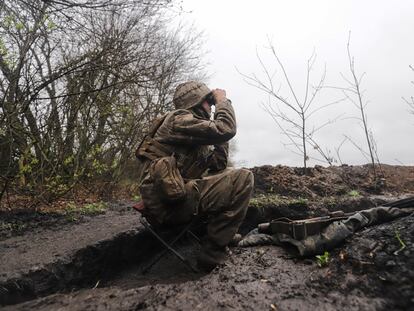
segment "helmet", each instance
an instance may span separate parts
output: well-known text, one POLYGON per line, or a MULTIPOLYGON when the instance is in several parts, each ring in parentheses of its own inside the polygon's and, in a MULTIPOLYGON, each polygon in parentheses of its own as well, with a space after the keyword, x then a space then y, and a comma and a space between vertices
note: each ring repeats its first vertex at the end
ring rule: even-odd
POLYGON ((173 101, 176 109, 188 109, 196 106, 201 103, 204 99, 211 91, 204 83, 200 82, 193 81, 189 81, 178 85, 174 94, 173 101))

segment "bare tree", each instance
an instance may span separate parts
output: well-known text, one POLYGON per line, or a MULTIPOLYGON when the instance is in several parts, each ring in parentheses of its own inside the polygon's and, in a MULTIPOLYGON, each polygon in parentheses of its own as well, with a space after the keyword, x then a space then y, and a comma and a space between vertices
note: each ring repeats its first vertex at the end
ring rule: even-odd
MULTIPOLYGON (((408 99, 403 97, 403 100, 407 103, 410 108, 410 113, 414 114, 414 96, 412 96, 409 98, 408 99)), ((412 71, 414 71, 414 67, 411 65, 409 66, 412 71)), ((412 84, 414 84, 414 81, 411 81, 412 84)))
POLYGON ((339 103, 342 99, 322 105, 316 105, 316 99, 318 95, 323 88, 326 75, 326 66, 321 76, 314 86, 311 82, 311 72, 316 60, 316 55, 314 52, 307 62, 307 70, 304 97, 300 99, 297 91, 293 86, 286 69, 279 57, 274 46, 269 39, 269 50, 282 74, 282 79, 287 87, 288 91, 285 95, 281 93, 282 83, 277 87, 274 79, 276 72, 272 73, 262 59, 257 51, 257 57, 265 78, 260 78, 255 74, 247 75, 241 73, 247 83, 265 92, 268 96, 268 103, 262 105, 266 112, 270 115, 284 135, 288 138, 289 142, 286 146, 294 148, 293 152, 302 156, 303 162, 304 172, 306 172, 307 162, 310 158, 331 164, 334 160, 328 149, 324 151, 314 136, 317 132, 326 126, 333 123, 335 119, 327 121, 318 125, 309 126, 309 121, 316 113, 329 106, 339 103), (309 150, 309 146, 318 152, 322 159, 312 157, 309 150))
POLYGON ((145 131, 149 121, 171 107, 172 92, 177 84, 193 74, 202 74, 203 70, 199 34, 189 27, 177 26, 175 30, 170 27, 171 15, 168 11, 175 4, 169 0, 109 0, 45 1, 5 0, 0 2, 0 152, 1 161, 0 174, 3 185, 0 189, 0 194, 10 185, 29 191, 38 197, 49 200, 53 195, 65 193, 75 184, 96 177, 116 180, 124 173, 133 150, 145 131))
POLYGON ((369 160, 371 163, 373 172, 376 179, 377 179, 376 163, 380 164, 376 147, 376 145, 372 131, 368 125, 368 120, 366 112, 366 108, 368 103, 364 98, 365 89, 364 91, 361 87, 362 81, 365 75, 365 73, 358 75, 355 68, 355 60, 350 51, 350 45, 351 33, 349 33, 347 45, 347 49, 348 61, 351 78, 347 78, 344 74, 340 73, 342 77, 347 84, 345 87, 332 87, 340 90, 345 97, 358 109, 360 116, 355 118, 361 122, 361 123, 368 151, 366 151, 352 140, 348 135, 344 137, 349 141, 365 156, 367 155, 369 160))

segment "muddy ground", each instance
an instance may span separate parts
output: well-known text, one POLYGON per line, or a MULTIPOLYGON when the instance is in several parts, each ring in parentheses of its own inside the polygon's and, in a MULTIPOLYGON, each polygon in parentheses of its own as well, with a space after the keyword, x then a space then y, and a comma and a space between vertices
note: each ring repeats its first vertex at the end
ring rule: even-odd
MULTIPOLYGON (((414 215, 362 230, 330 253, 330 261, 326 267, 320 268, 314 258, 295 258, 283 248, 273 246, 244 248, 232 248, 229 260, 209 274, 195 274, 173 256, 166 256, 145 275, 142 270, 159 250, 159 246, 143 228, 136 213, 128 208, 129 203, 111 203, 106 211, 95 215, 81 215, 69 218, 65 215, 33 213, 25 211, 0 212, 0 304, 7 310, 196 310, 232 310, 414 310, 414 215)), ((319 215, 338 209, 349 211, 371 207, 405 196, 414 194, 414 167, 384 167, 385 176, 380 185, 375 183, 366 166, 323 169, 319 168, 311 169, 305 177, 299 169, 266 166, 252 169, 256 178, 256 192, 241 232, 246 233, 259 222, 277 216, 297 218, 319 215), (346 183, 344 170, 353 183, 346 183)), ((193 260, 198 246, 191 241, 184 240, 178 248, 193 260)))

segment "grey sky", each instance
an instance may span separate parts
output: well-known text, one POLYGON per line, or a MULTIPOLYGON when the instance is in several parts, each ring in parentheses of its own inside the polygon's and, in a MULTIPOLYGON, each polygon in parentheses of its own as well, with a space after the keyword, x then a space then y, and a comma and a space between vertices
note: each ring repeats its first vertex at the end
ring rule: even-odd
MULTIPOLYGON (((318 54, 313 73, 315 84, 326 62, 327 72, 326 85, 345 86, 339 72, 348 75, 346 47, 348 32, 352 31, 351 50, 356 62, 356 71, 360 74, 366 72, 362 85, 366 89, 365 98, 370 101, 367 107, 368 121, 376 139, 380 159, 383 163, 414 165, 414 115, 409 114, 407 105, 401 98, 414 95, 414 86, 410 83, 414 78, 414 73, 408 66, 414 63, 414 1, 406 0, 382 1, 367 0, 361 1, 352 0, 342 1, 328 0, 252 1, 184 0, 183 9, 193 12, 183 17, 205 33, 207 56, 211 78, 208 86, 224 88, 235 105, 239 128, 236 138, 238 151, 235 158, 241 165, 249 166, 269 164, 301 165, 301 157, 287 150, 281 142, 287 142, 269 115, 261 108, 260 103, 268 99, 264 93, 246 84, 235 68, 246 74, 260 74, 260 68, 256 56, 256 47, 269 68, 275 68, 275 62, 266 49, 267 36, 271 37, 280 57, 286 68, 299 95, 304 95, 306 63, 313 50, 318 54)), ((346 117, 331 126, 323 129, 316 136, 322 147, 334 150, 343 139, 343 134, 348 135, 363 146, 364 138, 357 121, 351 118, 358 115, 356 108, 350 102, 343 102, 316 115, 309 121, 317 125, 344 112, 346 117)), ((367 163, 366 159, 348 142, 341 150, 341 159, 349 164, 367 163)), ((342 95, 338 92, 328 89, 322 91, 316 104, 321 105, 342 95)), ((288 94, 286 88, 282 87, 282 93, 288 94)), ((275 81, 280 81, 280 70, 275 81)))

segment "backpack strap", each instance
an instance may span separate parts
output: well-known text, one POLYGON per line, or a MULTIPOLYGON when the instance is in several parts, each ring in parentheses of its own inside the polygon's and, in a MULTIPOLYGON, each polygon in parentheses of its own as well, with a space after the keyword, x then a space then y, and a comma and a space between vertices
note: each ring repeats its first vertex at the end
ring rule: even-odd
POLYGON ((168 113, 162 116, 154 121, 149 130, 148 134, 146 134, 141 142, 135 152, 135 156, 138 158, 146 158, 152 160, 162 157, 171 155, 171 149, 164 145, 160 143, 154 139, 154 136, 165 120, 168 114, 168 113))
POLYGON ((145 157, 151 160, 153 160, 161 157, 170 156, 171 152, 169 148, 153 139, 148 137, 148 138, 144 139, 144 140, 140 147, 137 149, 136 154, 137 157, 145 157))

